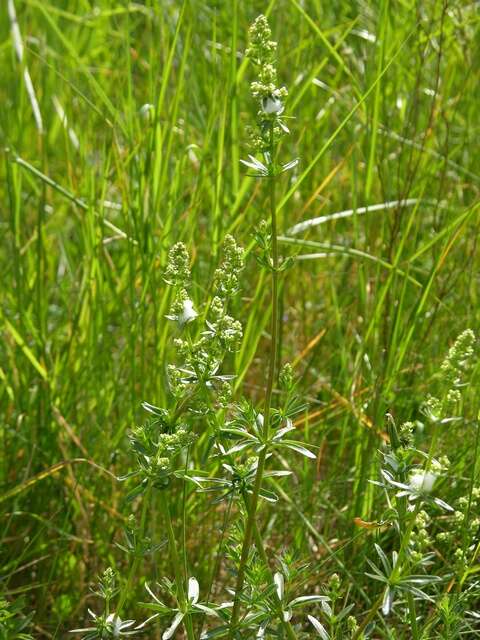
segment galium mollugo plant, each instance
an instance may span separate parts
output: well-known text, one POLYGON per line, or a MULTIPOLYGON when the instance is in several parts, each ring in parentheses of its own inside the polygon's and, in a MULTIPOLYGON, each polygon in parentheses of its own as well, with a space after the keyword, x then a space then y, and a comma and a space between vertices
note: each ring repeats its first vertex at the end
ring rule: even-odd
POLYGON ((285 401, 279 406, 273 406, 272 398, 277 372, 278 330, 278 276, 289 264, 279 258, 277 236, 275 178, 296 165, 297 160, 281 164, 276 161, 279 139, 288 133, 284 113, 285 88, 277 85, 276 46, 265 16, 259 16, 250 29, 250 44, 247 54, 257 69, 257 79, 251 84, 252 94, 258 105, 257 127, 251 141, 254 152, 261 155, 262 161, 251 155, 244 163, 256 176, 269 179, 270 224, 262 223, 255 236, 260 250, 259 262, 271 273, 271 343, 265 396, 262 411, 245 399, 232 406, 231 375, 220 371, 226 355, 236 350, 242 338, 242 326, 231 316, 230 307, 239 289, 239 275, 243 267, 243 251, 230 235, 225 238, 223 262, 215 273, 213 298, 202 309, 193 299, 189 252, 181 242, 170 249, 164 280, 173 289, 173 300, 167 317, 178 329, 174 340, 176 359, 166 367, 170 405, 161 407, 146 402, 142 405, 151 417, 146 423, 131 429, 130 441, 137 467, 121 479, 135 484, 126 497, 129 502, 142 500, 140 524, 131 517, 125 530, 126 544, 119 546, 132 557, 128 577, 119 597, 115 615, 106 611, 100 617, 94 614, 95 632, 127 633, 133 622, 120 622, 120 614, 130 592, 141 558, 162 548, 163 541, 153 543, 145 533, 150 500, 158 499, 164 517, 169 554, 175 576, 174 583, 163 580, 175 607, 164 606, 149 586, 148 591, 154 602, 146 607, 155 611, 155 616, 170 613, 173 619, 162 637, 168 640, 182 624, 189 640, 195 638, 193 616, 200 612, 221 618, 222 625, 212 632, 235 638, 255 630, 257 637, 263 637, 276 625, 274 633, 296 638, 291 623, 293 611, 301 606, 325 600, 325 596, 302 596, 285 600, 284 574, 271 572, 256 521, 256 515, 259 497, 274 503, 279 498, 262 484, 265 478, 289 475, 287 470, 266 470, 266 463, 281 449, 314 458, 316 454, 292 437, 293 418, 306 407, 296 394, 292 370, 286 365, 279 378, 285 401), (186 549, 176 541, 171 515, 170 502, 174 485, 187 480, 204 490, 219 490, 223 499, 236 499, 240 516, 244 516, 239 543, 233 603, 217 605, 198 603, 198 582, 186 575, 186 549), (206 427, 209 431, 214 464, 225 475, 218 477, 209 469, 189 471, 189 454, 206 427), (259 598, 254 579, 247 580, 256 574, 265 576, 263 597, 259 598), (252 539, 256 550, 251 555, 252 539), (242 604, 245 610, 240 621, 242 604))
MULTIPOLYGON (((243 541, 237 572, 234 601, 229 631, 230 640, 235 637, 240 613, 241 597, 251 545, 256 525, 256 513, 264 475, 266 462, 271 451, 273 439, 272 408, 272 395, 277 367, 279 316, 279 275, 282 267, 279 257, 277 233, 277 220, 275 180, 279 174, 294 167, 298 160, 279 165, 277 159, 278 142, 282 136, 289 133, 284 117, 284 100, 287 95, 287 88, 278 86, 276 63, 277 43, 271 39, 272 35, 266 16, 260 15, 251 26, 249 32, 249 47, 246 53, 256 69, 256 78, 251 84, 251 94, 258 104, 257 125, 251 134, 251 143, 254 151, 262 155, 262 161, 252 154, 243 164, 253 171, 252 176, 268 179, 270 214, 270 228, 264 223, 257 236, 262 253, 263 264, 271 273, 272 290, 271 303, 271 345, 263 413, 250 423, 253 428, 237 435, 245 441, 239 446, 253 444, 258 457, 251 495, 247 497, 247 516, 243 541)), ((282 620, 288 637, 295 637, 289 621, 282 620)), ((288 422, 282 436, 289 432, 288 422)))
MULTIPOLYGON (((268 193, 269 219, 261 222, 255 230, 258 263, 268 272, 271 285, 270 351, 265 376, 265 393, 261 407, 242 397, 233 402, 232 382, 235 372, 224 372, 225 363, 242 342, 242 325, 233 317, 233 304, 238 294, 245 253, 230 235, 225 238, 222 261, 215 273, 211 294, 203 303, 197 299, 192 280, 190 255, 183 242, 171 247, 163 278, 173 293, 168 316, 174 332, 174 357, 165 368, 167 399, 163 406, 143 402, 150 419, 132 429, 129 436, 134 468, 120 479, 129 485, 126 503, 140 505, 128 520, 119 548, 129 556, 129 572, 122 586, 117 588, 112 570, 106 570, 97 593, 104 605, 98 614, 90 610, 91 626, 73 631, 87 640, 141 635, 151 623, 162 624, 162 640, 169 640, 182 631, 188 640, 263 638, 312 638, 312 634, 325 640, 366 638, 372 631, 374 618, 380 610, 386 617, 398 612, 409 620, 413 640, 421 640, 419 625, 425 611, 421 603, 435 604, 434 591, 444 585, 445 576, 433 575, 432 529, 441 513, 443 534, 448 535, 448 523, 463 524, 461 557, 457 557, 456 581, 462 588, 479 553, 472 536, 467 535, 465 522, 476 523, 475 517, 461 518, 462 510, 472 514, 477 502, 477 490, 472 486, 467 505, 461 501, 455 511, 436 491, 448 471, 448 460, 434 452, 438 430, 461 420, 462 393, 474 345, 473 333, 466 331, 454 345, 441 369, 441 394, 427 398, 422 411, 433 434, 428 452, 416 444, 415 425, 407 422, 399 426, 389 417, 390 445, 382 451, 381 488, 387 505, 379 524, 387 529, 393 550, 386 552, 380 543, 374 546, 378 559, 369 562, 369 576, 383 587, 381 594, 360 625, 352 615, 353 605, 340 601, 340 580, 334 575, 322 593, 301 595, 285 562, 275 572, 270 565, 256 518, 259 505, 277 503, 278 497, 265 480, 293 475, 289 469, 272 468, 282 453, 316 457, 309 447, 294 438, 294 419, 305 410, 305 403, 297 391, 292 369, 288 364, 279 370, 279 279, 291 263, 279 256, 277 229, 277 178, 297 165, 298 159, 279 162, 279 142, 288 132, 286 109, 287 90, 279 82, 276 65, 277 47, 266 18, 260 15, 250 27, 247 54, 257 74, 250 89, 257 108, 256 126, 250 128, 250 156, 242 162, 252 176, 263 180, 268 193), (200 600, 200 585, 190 572, 186 545, 174 531, 177 524, 186 538, 185 520, 174 523, 172 504, 181 498, 180 514, 185 514, 186 484, 200 493, 213 496, 212 507, 225 500, 224 528, 217 543, 218 561, 211 571, 210 582, 200 600), (154 614, 140 625, 120 617, 132 594, 141 561, 166 549, 174 579, 163 578, 158 586, 147 584, 146 590, 151 600, 142 605, 154 614), (218 603, 212 602, 221 563, 229 564, 235 584, 226 586, 228 600, 218 603), (153 541, 148 534, 150 512, 153 504, 159 505, 166 539, 153 541), (230 532, 227 545, 222 538, 228 525, 230 532), (307 607, 316 607, 315 615, 301 611, 307 607), (193 468, 192 460, 204 462, 202 468, 193 468), (214 626, 204 631, 206 616, 214 626), (207 455, 194 456, 197 446, 207 455)), ((445 604, 427 626, 439 618, 448 619, 448 608, 445 604)), ((472 583, 459 594, 467 604, 472 583)))
MULTIPOLYGON (((155 553, 167 543, 175 577, 176 627, 182 623, 190 640, 195 638, 191 615, 201 607, 189 593, 195 583, 184 574, 186 563, 185 549, 180 549, 173 529, 170 501, 176 483, 185 481, 189 450, 199 436, 198 427, 227 402, 231 394, 230 383, 232 376, 220 374, 220 369, 227 354, 235 350, 242 336, 242 326, 228 312, 231 301, 238 291, 238 279, 243 266, 243 251, 231 236, 225 238, 224 259, 215 275, 215 296, 200 316, 191 294, 190 258, 184 244, 178 243, 171 248, 165 272, 165 281, 173 290, 173 298, 168 319, 178 328, 175 340, 176 361, 167 366, 167 378, 170 402, 162 408, 144 401, 143 406, 150 416, 148 421, 132 429, 129 438, 137 467, 119 479, 136 483, 126 496, 127 503, 142 500, 140 522, 131 514, 124 532, 124 544, 118 546, 129 554, 131 560, 127 579, 122 589, 117 589, 113 576, 107 571, 102 579, 99 594, 105 602, 103 614, 90 613, 94 626, 74 631, 85 634, 85 639, 139 634, 146 624, 132 628, 134 621, 122 621, 120 615, 133 587, 140 561, 147 555, 155 553), (154 542, 146 534, 148 510, 152 499, 157 499, 164 517, 167 541, 154 542), (115 613, 110 612, 110 603, 114 594, 119 596, 115 613)), ((171 635, 175 631, 170 624, 171 635)))
POLYGON ((221 618, 221 611, 231 606, 231 603, 227 602, 217 606, 199 602, 200 592, 200 585, 195 577, 188 578, 188 586, 186 603, 179 601, 174 584, 165 578, 162 585, 164 589, 176 601, 176 607, 170 607, 162 602, 147 583, 146 589, 154 602, 143 603, 144 607, 156 613, 150 619, 163 615, 174 615, 169 625, 162 635, 162 640, 168 640, 174 636, 176 631, 186 616, 198 614, 211 616, 221 618))
MULTIPOLYGON (((462 526, 466 515, 443 500, 437 493, 442 479, 449 477, 450 461, 445 455, 434 457, 439 428, 449 428, 461 422, 462 393, 468 388, 468 377, 474 355, 475 335, 468 329, 458 337, 441 366, 439 374, 440 396, 428 396, 422 408, 427 423, 425 436, 430 435, 431 440, 427 450, 417 446, 416 425, 407 421, 398 427, 391 415, 387 414, 388 445, 380 453, 382 461, 381 481, 371 481, 383 490, 387 506, 379 524, 388 526, 394 534, 396 548, 389 558, 378 542, 374 545, 378 561, 367 560, 371 571, 366 575, 383 584, 383 592, 360 627, 359 633, 371 622, 379 608, 386 617, 395 612, 396 606, 408 618, 414 640, 421 639, 420 621, 427 610, 421 603, 435 604, 435 597, 441 585, 452 578, 450 567, 441 569, 437 566, 434 539, 431 533, 434 523, 454 523, 462 526)), ((459 504, 467 511, 468 527, 477 525, 471 509, 476 500, 476 491, 472 484, 468 497, 460 498, 459 504)), ((455 554, 459 562, 467 548, 473 561, 478 550, 467 535, 455 554)), ((465 565, 460 572, 459 586, 465 576, 465 565)), ((440 534, 440 540, 449 538, 449 533, 445 531, 440 534)), ((460 536, 466 530, 459 526, 457 530, 460 536)))

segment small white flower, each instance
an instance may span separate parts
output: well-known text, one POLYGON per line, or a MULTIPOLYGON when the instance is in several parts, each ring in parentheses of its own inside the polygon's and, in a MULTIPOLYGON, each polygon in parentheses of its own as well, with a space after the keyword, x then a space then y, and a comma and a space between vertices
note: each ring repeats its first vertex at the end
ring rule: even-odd
POLYGON ((182 310, 177 317, 177 320, 181 326, 185 325, 195 319, 198 315, 193 305, 193 302, 189 299, 183 300, 182 310))
POLYGON ((149 103, 143 104, 139 111, 140 116, 143 120, 148 121, 153 117, 154 109, 153 105, 149 103))
POLYGON ((426 493, 431 493, 437 477, 435 474, 429 471, 419 471, 414 473, 410 476, 409 483, 414 490, 419 491, 426 493))
POLYGON ((280 572, 276 572, 274 575, 274 581, 276 588, 277 594, 280 601, 284 600, 283 599, 284 593, 284 577, 280 572))
POLYGON ((116 638, 120 637, 122 630, 133 624, 133 621, 128 621, 125 623, 114 613, 113 613, 106 617, 106 622, 112 624, 112 629, 113 637, 116 638))
POLYGON ((283 112, 284 108, 282 101, 278 98, 273 96, 269 96, 262 99, 262 109, 265 114, 275 114, 279 115, 283 112))
MULTIPOLYGON (((144 623, 132 629, 129 628, 135 624, 135 620, 122 620, 116 613, 111 613, 104 619, 108 627, 112 634, 112 638, 119 638, 125 636, 131 636, 138 635, 137 631, 145 626, 154 616, 150 618, 144 623)), ((98 631, 98 627, 91 627, 87 628, 70 630, 70 633, 89 633, 98 631)), ((92 610, 88 609, 88 613, 97 624, 97 620, 101 620, 101 616, 97 616, 92 610)), ((96 638, 101 636, 95 635, 88 635, 88 637, 96 638)))
POLYGON ((195 577, 190 577, 188 583, 188 597, 189 601, 193 604, 197 604, 199 597, 199 583, 195 577))

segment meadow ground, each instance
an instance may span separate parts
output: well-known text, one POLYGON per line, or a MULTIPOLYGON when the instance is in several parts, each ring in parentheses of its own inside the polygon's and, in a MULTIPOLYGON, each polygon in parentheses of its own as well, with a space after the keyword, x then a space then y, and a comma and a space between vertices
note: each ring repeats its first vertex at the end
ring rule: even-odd
POLYGON ((200 629, 226 628, 215 637, 254 638, 263 625, 267 637, 421 639, 479 637, 479 439, 476 347, 468 334, 442 370, 442 363, 459 333, 479 328, 479 52, 479 3, 462 0, 251 0, 147 0, 143 2, 71 0, 4 0, 0 9, 0 135, 2 151, 0 190, 0 585, 2 638, 66 638, 68 629, 89 627, 87 607, 104 614, 104 638, 123 634, 109 610, 142 622, 151 612, 139 603, 153 601, 144 586, 168 576, 176 586, 163 585, 165 611, 133 637, 164 638, 176 608, 188 608, 187 577, 198 578, 202 603, 230 600, 241 569, 247 569, 238 630, 229 629, 229 606, 203 625, 202 615, 187 609, 176 637, 200 638, 200 629), (165 489, 151 489, 127 502, 136 479, 117 480, 136 468, 144 431, 132 438, 132 429, 146 421, 142 400, 168 409, 167 432, 187 405, 181 380, 172 405, 172 376, 185 377, 174 342, 183 331, 166 318, 179 295, 165 280, 170 247, 183 241, 191 257, 189 300, 201 315, 188 324, 189 340, 198 339, 205 310, 210 313, 227 234, 245 249, 245 267, 236 269, 240 291, 228 301, 230 312, 243 326, 243 336, 229 349, 223 342, 220 374, 232 374, 233 397, 212 408, 202 396, 184 422, 197 439, 175 450, 179 462, 165 489), (227 476, 220 449, 224 424, 253 428, 267 396, 271 427, 285 418, 278 372, 286 362, 292 364, 296 394, 306 406, 293 413, 294 435, 316 460, 287 448, 272 449, 265 468, 293 472, 292 477, 259 477, 273 504, 260 497, 250 518, 258 466, 235 498, 220 502, 182 475, 227 476), (280 161, 301 160, 275 179, 256 179, 244 164, 259 107, 249 91, 256 67, 245 54, 249 26, 259 13, 267 14, 276 41, 279 83, 289 88, 281 118, 291 131, 274 145, 280 161), (277 277, 278 289, 273 296, 269 230, 259 226, 272 215, 272 184, 279 254, 294 259, 277 277), (109 566, 116 572, 119 591, 105 611, 91 588, 109 566), (309 594, 317 597, 285 623, 278 598, 285 600, 309 594), (328 613, 332 600, 337 611, 354 604, 339 621, 328 613), (256 542, 242 562, 240 551, 249 534, 256 542), (272 333, 272 309, 279 312, 278 334, 272 333), (393 552, 401 553, 397 571, 391 564, 393 552), (267 382, 273 361, 272 390, 267 382))

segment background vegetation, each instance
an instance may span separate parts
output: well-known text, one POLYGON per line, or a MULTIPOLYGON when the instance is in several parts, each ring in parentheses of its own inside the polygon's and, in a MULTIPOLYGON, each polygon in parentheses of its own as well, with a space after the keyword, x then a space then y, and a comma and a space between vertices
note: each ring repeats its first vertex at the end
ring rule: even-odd
MULTIPOLYGON (((261 182, 248 177, 238 160, 248 153, 246 126, 256 118, 249 92, 250 68, 244 55, 248 25, 261 11, 268 15, 279 47, 279 80, 290 88, 287 106, 292 134, 281 144, 284 157, 301 157, 300 165, 280 179, 278 210, 282 254, 297 256, 282 285, 281 359, 292 363, 309 408, 295 426, 318 453, 316 462, 282 459, 296 471, 287 496, 272 510, 260 510, 259 522, 271 557, 286 540, 314 568, 308 584, 320 587, 335 570, 359 604, 356 612, 369 609, 379 588, 363 574, 379 531, 354 524, 378 518, 371 479, 377 479, 387 410, 398 420, 424 421, 420 408, 449 346, 461 330, 478 327, 479 147, 478 4, 456 0, 220 1, 193 0, 138 3, 78 0, 11 0, 0 7, 0 133, 2 150, 0 224, 0 421, 1 591, 9 600, 25 593, 29 610, 34 610, 34 638, 60 638, 82 619, 93 598, 88 588, 108 565, 125 571, 125 557, 116 546, 131 508, 122 501, 126 490, 114 478, 130 469, 126 432, 142 419, 141 400, 161 405, 165 398, 165 364, 172 334, 165 319, 171 294, 162 277, 169 246, 182 239, 193 254, 194 295, 208 297, 224 234, 230 233, 251 251, 253 231, 266 212, 267 193, 261 182), (316 218, 309 228, 291 228, 316 218)), ((269 345, 270 282, 251 252, 242 279, 242 297, 235 310, 244 327, 243 344, 235 356, 236 386, 254 401, 262 398, 269 345)), ((477 398, 473 387, 464 400, 464 422, 443 428, 436 447, 451 458, 451 475, 442 485, 442 498, 452 504, 479 470, 475 455, 477 398)), ((197 533, 189 538, 188 558, 200 583, 207 581, 216 550, 208 542, 222 524, 222 508, 212 509, 189 487, 186 516, 197 533)), ((145 598, 140 582, 168 574, 168 555, 159 551, 143 565, 138 584, 139 599, 145 598)), ((163 522, 153 511, 148 530, 153 539, 164 539, 163 522)), ((381 637, 411 637, 387 631, 381 637)), ((131 616, 143 616, 131 605, 131 616)))

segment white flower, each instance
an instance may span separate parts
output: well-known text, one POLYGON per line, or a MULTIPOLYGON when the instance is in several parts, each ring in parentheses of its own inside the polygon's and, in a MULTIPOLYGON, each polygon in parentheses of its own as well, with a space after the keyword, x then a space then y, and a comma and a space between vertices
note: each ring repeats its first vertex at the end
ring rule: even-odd
POLYGON ((178 315, 173 318, 182 326, 194 320, 198 315, 191 300, 187 298, 182 303, 182 308, 178 315))
POLYGON ((190 577, 188 583, 188 597, 189 601, 193 604, 197 604, 199 597, 199 583, 195 577, 190 577))
POLYGON ((409 484, 414 490, 419 491, 426 493, 431 493, 434 485, 437 478, 436 474, 429 471, 419 471, 412 474, 409 479, 409 484))
MULTIPOLYGON (((135 624, 135 620, 126 620, 122 621, 120 617, 115 613, 111 613, 104 619, 107 624, 107 628, 111 633, 113 638, 119 638, 125 636, 131 636, 138 635, 138 630, 144 627, 151 618, 144 623, 132 629, 127 630, 135 624)), ((91 627, 71 630, 70 633, 88 633, 97 632, 97 634, 87 636, 90 638, 99 638, 98 631, 98 626, 95 627, 91 627)), ((97 621, 102 621, 102 617, 95 614, 92 610, 88 609, 89 615, 93 618, 94 622, 98 625, 97 621)))
POLYGON ((273 96, 269 96, 262 99, 262 109, 265 114, 275 114, 279 115, 283 112, 284 108, 281 100, 273 96))
POLYGON ((284 576, 280 572, 276 572, 274 575, 274 581, 276 588, 277 594, 280 601, 284 600, 283 599, 284 593, 284 576))
POLYGON ((147 103, 143 105, 142 106, 139 111, 140 116, 143 120, 148 121, 152 118, 154 112, 154 108, 152 104, 148 103, 147 103))
POLYGON ((134 621, 133 620, 123 621, 114 612, 106 618, 106 622, 112 624, 112 633, 114 638, 120 637, 120 635, 125 635, 121 632, 125 629, 133 625, 134 621))
POLYGON ((258 413, 256 416, 256 420, 257 426, 261 429, 263 428, 264 424, 264 417, 262 413, 258 413))

